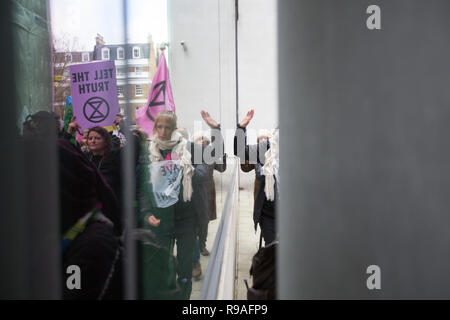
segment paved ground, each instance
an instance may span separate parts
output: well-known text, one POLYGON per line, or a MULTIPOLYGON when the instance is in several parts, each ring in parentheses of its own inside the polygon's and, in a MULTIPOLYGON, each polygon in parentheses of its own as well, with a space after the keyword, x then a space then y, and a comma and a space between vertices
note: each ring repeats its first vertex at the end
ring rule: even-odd
MULTIPOLYGON (((238 271, 235 291, 237 300, 246 300, 247 294, 246 288, 243 279, 248 279, 249 287, 253 284, 249 276, 249 272, 253 255, 257 252, 259 243, 259 228, 257 234, 255 234, 252 217, 253 207, 253 190, 247 185, 244 190, 240 190, 239 197, 239 211, 238 234, 238 271)), ((224 201, 226 197, 226 186, 217 183, 217 210, 218 218, 210 222, 209 226, 207 244, 207 249, 211 251, 214 242, 215 236, 220 220, 224 201)), ((198 300, 203 282, 201 279, 200 281, 193 281, 193 288, 191 296, 191 300, 198 300)), ((200 263, 201 261, 203 276, 206 271, 209 257, 201 256, 200 263)))

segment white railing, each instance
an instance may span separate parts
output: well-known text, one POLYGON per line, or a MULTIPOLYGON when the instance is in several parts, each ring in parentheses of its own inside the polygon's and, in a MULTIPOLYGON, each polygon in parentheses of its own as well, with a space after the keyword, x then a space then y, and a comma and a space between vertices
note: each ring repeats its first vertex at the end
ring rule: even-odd
POLYGON ((209 261, 200 295, 200 300, 232 300, 235 296, 235 284, 237 272, 236 270, 237 260, 237 241, 238 201, 239 185, 238 181, 239 167, 239 157, 228 157, 227 161, 228 167, 231 161, 233 165, 231 180, 222 212, 221 220, 219 225, 209 261))

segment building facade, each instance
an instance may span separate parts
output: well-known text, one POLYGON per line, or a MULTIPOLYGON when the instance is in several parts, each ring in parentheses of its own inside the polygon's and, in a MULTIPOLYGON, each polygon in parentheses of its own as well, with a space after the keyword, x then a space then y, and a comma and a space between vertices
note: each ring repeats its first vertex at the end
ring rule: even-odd
POLYGON ((156 60, 154 44, 150 36, 148 43, 132 43, 112 45, 107 45, 101 35, 97 35, 96 43, 92 52, 54 52, 54 95, 53 100, 54 111, 63 117, 65 103, 66 97, 71 95, 69 68, 70 65, 100 61, 114 60, 116 69, 117 86, 120 112, 124 114, 126 105, 131 106, 132 116, 132 121, 134 122, 136 109, 145 105, 147 101, 152 79, 156 70, 156 60))

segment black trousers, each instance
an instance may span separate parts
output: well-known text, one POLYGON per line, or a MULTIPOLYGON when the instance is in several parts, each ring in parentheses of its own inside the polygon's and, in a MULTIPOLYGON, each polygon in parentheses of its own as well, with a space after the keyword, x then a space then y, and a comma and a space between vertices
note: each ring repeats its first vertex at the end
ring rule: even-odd
POLYGON ((190 299, 192 288, 192 280, 193 254, 195 239, 195 232, 194 228, 185 228, 182 230, 176 231, 173 236, 169 236, 159 237, 158 240, 160 246, 165 247, 169 249, 174 247, 175 243, 178 251, 176 256, 178 265, 177 271, 178 277, 178 282, 182 291, 182 298, 186 300, 190 299))
POLYGON ((198 228, 197 232, 199 243, 199 245, 200 251, 204 249, 206 246, 207 237, 208 233, 208 229, 209 221, 208 222, 200 224, 200 225, 198 228))
POLYGON ((265 245, 267 245, 275 240, 276 240, 276 232, 275 219, 272 217, 262 214, 259 220, 259 223, 261 230, 262 237, 264 238, 265 245))

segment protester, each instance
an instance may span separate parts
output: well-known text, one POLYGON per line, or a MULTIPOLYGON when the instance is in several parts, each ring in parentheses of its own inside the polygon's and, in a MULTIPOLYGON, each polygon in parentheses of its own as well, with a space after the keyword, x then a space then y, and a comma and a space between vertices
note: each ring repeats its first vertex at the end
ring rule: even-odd
MULTIPOLYGON (((256 165, 261 166, 261 164, 250 164, 249 160, 246 160, 245 164, 241 164, 241 170, 246 173, 255 170, 254 193, 253 191, 254 196, 254 200, 255 202, 260 186, 260 182, 262 182, 258 179, 256 179, 256 165)), ((257 138, 257 144, 268 140, 272 137, 272 133, 268 130, 260 130, 260 131, 257 138)))
MULTIPOLYGON (((201 208, 198 210, 204 210, 201 215, 202 219, 200 219, 196 234, 196 242, 194 248, 194 252, 193 256, 194 262, 192 274, 194 280, 200 280, 202 272, 200 261, 200 254, 204 256, 209 256, 209 252, 206 247, 206 244, 208 232, 208 226, 209 222, 217 218, 216 207, 216 195, 215 184, 213 174, 214 169, 220 172, 224 172, 226 169, 226 155, 224 154, 222 161, 220 164, 216 162, 213 164, 208 165, 208 178, 205 187, 207 194, 207 199, 204 200, 207 204, 206 208, 201 208)), ((193 142, 204 147, 208 146, 211 142, 208 133, 203 131, 201 131, 194 134, 193 138, 193 142)))
POLYGON ((176 130, 177 131, 183 136, 183 138, 189 141, 190 139, 190 135, 187 129, 183 127, 177 127, 176 130))
POLYGON ((83 132, 83 136, 81 140, 79 142, 80 147, 83 152, 85 152, 85 153, 89 151, 88 145, 87 143, 87 139, 89 130, 87 129, 86 128, 83 132))
POLYGON ((261 184, 255 199, 253 217, 255 229, 256 230, 258 223, 261 229, 261 234, 264 239, 266 245, 277 239, 276 228, 276 203, 278 200, 278 186, 277 188, 279 160, 278 147, 278 129, 275 130, 273 136, 267 141, 262 141, 255 145, 247 145, 246 128, 255 114, 252 108, 237 126, 234 142, 234 154, 241 157, 241 162, 245 163, 247 160, 251 164, 255 164, 256 178, 261 184), (249 155, 255 155, 255 159, 251 159, 249 155), (239 149, 242 145, 242 150, 239 149))
MULTIPOLYGON (((61 245, 61 279, 63 299, 119 299, 123 298, 122 291, 121 259, 122 251, 119 238, 121 226, 117 201, 111 189, 96 168, 81 151, 78 146, 72 145, 69 139, 59 138, 57 142, 59 183, 59 214, 61 245), (78 267, 79 278, 71 279, 67 271, 78 272, 68 267, 78 267), (76 287, 71 291, 72 285, 76 287)), ((59 118, 55 113, 41 111, 35 114, 28 116, 24 124, 23 141, 27 152, 32 153, 40 149, 46 142, 54 140, 60 132, 61 127, 59 118)))
POLYGON ((56 131, 56 136, 60 136, 61 128, 60 119, 58 115, 53 112, 44 111, 40 111, 32 115, 28 115, 23 124, 23 136, 25 139, 30 138, 47 137, 54 134, 56 131))
MULTIPOLYGON (((124 140, 111 134, 104 127, 96 126, 88 129, 87 134, 87 150, 85 153, 89 160, 93 162, 112 189, 118 201, 122 212, 123 205, 122 200, 123 195, 122 190, 122 174, 121 167, 122 151, 125 147, 124 140)), ((75 133, 80 128, 74 116, 72 122, 69 124, 67 134, 65 137, 69 139, 71 134, 75 133)), ((117 117, 114 121, 114 125, 122 124, 120 127, 123 128, 123 115, 117 113, 117 117)), ((135 150, 135 166, 137 166, 140 148, 136 147, 135 150)), ((138 138, 132 134, 135 140, 135 145, 138 146, 138 138)))
POLYGON ((59 161, 60 193, 62 242, 63 275, 69 266, 76 266, 80 268, 80 290, 71 290, 63 280, 64 287, 63 294, 64 299, 122 299, 122 287, 121 262, 122 250, 119 238, 122 229, 121 225, 118 202, 114 194, 97 169, 78 148, 65 139, 58 139, 59 161))
MULTIPOLYGON (((195 159, 194 154, 203 155, 203 147, 186 141, 177 130, 177 117, 172 111, 162 111, 156 116, 153 132, 153 136, 149 148, 149 161, 152 166, 158 165, 162 168, 169 165, 173 167, 173 163, 166 162, 172 160, 178 160, 181 170, 174 170, 179 178, 177 197, 170 205, 164 205, 158 204, 158 198, 155 196, 158 186, 152 183, 147 186, 148 194, 152 195, 150 201, 141 199, 141 218, 144 222, 144 226, 148 227, 155 232, 159 245, 168 248, 172 252, 176 242, 177 249, 178 271, 178 283, 182 290, 184 299, 189 299, 192 288, 192 257, 195 239, 195 232, 201 212, 199 208, 206 203, 207 195, 204 186, 208 178, 207 174, 208 166, 203 162, 203 158, 195 159)), ((206 112, 202 110, 201 114, 204 120, 211 128, 220 129, 220 125, 206 112)), ((162 182, 166 183, 173 176, 162 176, 162 182)))

